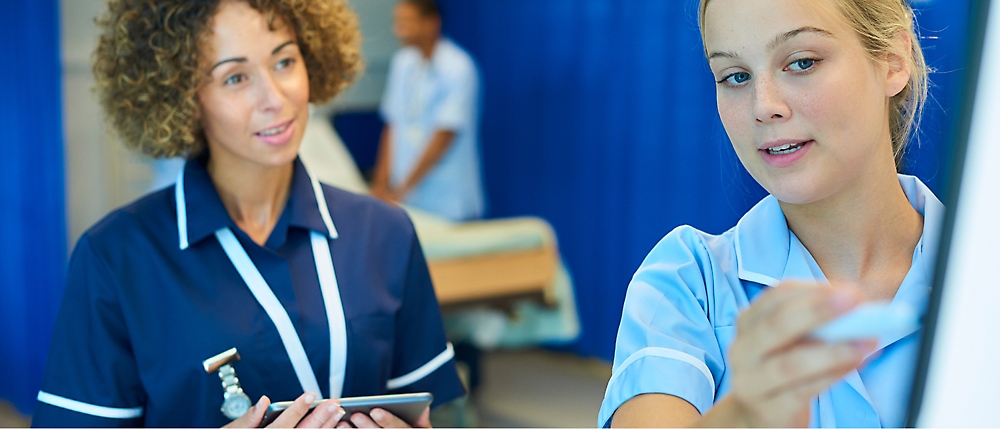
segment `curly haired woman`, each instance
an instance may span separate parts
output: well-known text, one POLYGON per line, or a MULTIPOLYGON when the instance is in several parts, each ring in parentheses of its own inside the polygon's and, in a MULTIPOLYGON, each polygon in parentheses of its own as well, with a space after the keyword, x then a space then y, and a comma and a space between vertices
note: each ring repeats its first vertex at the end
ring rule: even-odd
MULTIPOLYGON (((107 14, 97 21, 104 31, 95 54, 96 87, 109 122, 128 146, 153 157, 185 156, 188 160, 175 186, 148 195, 108 215, 80 237, 70 260, 67 285, 33 422, 37 426, 258 426, 270 401, 298 398, 272 425, 278 427, 329 427, 349 421, 359 427, 404 426, 405 422, 383 410, 347 416, 336 401, 327 401, 307 415, 310 405, 321 398, 431 391, 439 404, 463 395, 424 258, 409 218, 399 208, 318 183, 296 157, 312 103, 324 103, 350 84, 361 70, 357 21, 352 11, 340 0, 109 0, 107 14), (233 364, 243 391, 225 402, 218 374, 205 372, 202 361, 235 347, 242 359, 233 364), (251 408, 248 398, 261 398, 251 408)), ((430 426, 426 409, 417 426, 430 426)))

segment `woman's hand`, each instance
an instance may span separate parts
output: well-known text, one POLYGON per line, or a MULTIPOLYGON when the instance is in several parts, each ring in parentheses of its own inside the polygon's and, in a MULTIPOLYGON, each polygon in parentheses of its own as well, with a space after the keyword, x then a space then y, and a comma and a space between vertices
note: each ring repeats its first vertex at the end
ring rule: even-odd
POLYGON ((739 316, 736 337, 730 349, 729 357, 732 380, 732 391, 711 411, 704 416, 703 424, 711 425, 716 418, 728 417, 716 422, 724 425, 778 427, 805 426, 809 424, 809 406, 812 399, 861 364, 865 358, 877 346, 875 341, 827 343, 809 339, 809 334, 824 323, 850 310, 860 302, 856 289, 839 287, 818 287, 814 284, 784 282, 770 290, 739 316), (728 421, 738 416, 740 422, 728 421))
MULTIPOLYGON (((307 392, 300 396, 271 423, 266 427, 273 428, 287 428, 291 427, 306 428, 333 428, 346 413, 336 400, 327 400, 317 406, 313 412, 309 413, 311 405, 316 398, 315 394, 307 392)), ((254 428, 258 427, 270 403, 270 399, 263 395, 259 401, 246 412, 243 416, 224 426, 226 428, 254 428)))
MULTIPOLYGON (((396 416, 383 409, 376 408, 371 410, 369 415, 362 413, 354 413, 350 418, 351 423, 358 428, 411 428, 409 424, 396 416)), ((413 427, 420 428, 431 428, 429 417, 429 408, 426 408, 413 427)), ((349 428, 351 427, 347 422, 342 422, 336 427, 341 428, 349 428)))

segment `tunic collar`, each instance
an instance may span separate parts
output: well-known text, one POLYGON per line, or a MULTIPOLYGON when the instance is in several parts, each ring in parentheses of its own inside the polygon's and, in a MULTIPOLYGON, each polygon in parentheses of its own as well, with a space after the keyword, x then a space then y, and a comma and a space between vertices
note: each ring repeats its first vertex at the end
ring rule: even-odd
MULTIPOLYGON (((204 157, 187 161, 179 176, 175 188, 175 194, 179 247, 183 250, 207 237, 212 235, 221 228, 237 228, 225 208, 208 174, 204 157)), ((338 234, 330 214, 325 195, 320 184, 307 170, 300 160, 295 158, 289 198, 281 216, 288 219, 288 225, 315 231, 336 239, 338 234)), ((286 234, 286 231, 276 230, 282 225, 280 221, 274 233, 286 234)))
MULTIPOLYGON (((799 241, 793 239, 785 218, 776 198, 769 195, 757 204, 742 217, 735 228, 735 244, 738 267, 738 275, 740 279, 773 287, 784 278, 813 279, 813 274, 799 258, 806 256, 792 251, 791 244, 799 241)), ((935 260, 937 244, 944 213, 944 206, 930 190, 916 177, 899 174, 898 178, 901 186, 911 205, 925 217, 922 235, 915 251, 914 262, 922 265, 923 274, 931 279, 935 260)))

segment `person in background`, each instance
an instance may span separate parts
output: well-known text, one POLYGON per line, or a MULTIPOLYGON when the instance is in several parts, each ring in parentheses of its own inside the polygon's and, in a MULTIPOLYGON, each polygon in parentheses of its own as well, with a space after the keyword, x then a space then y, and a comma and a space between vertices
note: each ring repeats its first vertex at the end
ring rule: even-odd
POLYGON ((372 195, 384 200, 401 203, 457 221, 481 218, 485 209, 485 200, 480 171, 478 139, 479 79, 475 63, 463 49, 441 35, 441 15, 434 0, 403 0, 394 9, 394 32, 404 46, 394 56, 391 62, 388 81, 381 105, 381 114, 385 122, 373 176, 372 195))
POLYGON ((927 94, 928 75, 909 2, 898 0, 700 0, 700 23, 705 51, 717 88, 718 111, 737 156, 756 181, 770 193, 728 231, 714 236, 683 225, 665 236, 646 257, 629 284, 617 339, 613 371, 599 415, 599 425, 621 427, 900 427, 904 422, 919 345, 920 328, 860 341, 825 342, 810 338, 811 331, 864 302, 880 301, 921 312, 927 300, 944 206, 920 180, 896 171, 927 94))
MULTIPOLYGON (((360 35, 355 14, 342 0, 108 0, 107 12, 97 22, 103 33, 94 54, 96 89, 108 120, 124 142, 147 156, 187 158, 175 185, 153 193, 111 213, 83 234, 70 257, 67 281, 32 425, 63 427, 258 427, 271 399, 296 401, 270 425, 277 427, 363 427, 400 427, 408 424, 384 409, 347 415, 335 398, 430 391, 439 404, 464 395, 421 247, 405 211, 378 200, 321 184, 297 157, 309 117, 309 103, 324 103, 352 83, 361 72, 360 35), (202 362, 234 347, 242 359, 232 364, 243 390, 223 390, 219 374, 209 372, 202 362), (307 416, 311 403, 333 397, 307 416)), ((429 410, 412 424, 429 427, 429 410)))

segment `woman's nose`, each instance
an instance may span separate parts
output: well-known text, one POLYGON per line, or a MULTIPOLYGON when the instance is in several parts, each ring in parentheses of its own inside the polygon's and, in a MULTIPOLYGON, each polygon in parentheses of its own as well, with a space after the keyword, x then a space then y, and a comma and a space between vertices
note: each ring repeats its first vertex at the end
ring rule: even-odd
POLYGON ((283 108, 286 98, 282 88, 279 83, 271 73, 263 72, 261 78, 257 80, 258 106, 261 110, 268 112, 279 111, 283 108))
POLYGON ((791 112, 782 95, 778 84, 773 80, 765 77, 754 80, 754 107, 753 112, 757 123, 766 123, 784 120, 790 117, 791 112))

